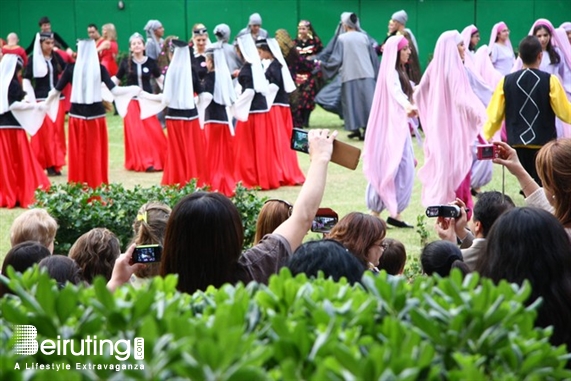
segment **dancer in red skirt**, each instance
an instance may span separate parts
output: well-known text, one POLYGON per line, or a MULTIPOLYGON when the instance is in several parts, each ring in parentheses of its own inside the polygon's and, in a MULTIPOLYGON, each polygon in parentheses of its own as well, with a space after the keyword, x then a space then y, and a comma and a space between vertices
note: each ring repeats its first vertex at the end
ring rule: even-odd
POLYGON ((163 103, 167 106, 166 113, 167 141, 168 141, 167 158, 161 183, 164 185, 175 184, 183 185, 196 177, 198 187, 208 183, 205 161, 206 146, 204 132, 200 126, 197 109, 194 100, 194 93, 201 93, 201 86, 197 75, 192 69, 190 49, 186 42, 181 40, 171 40, 174 53, 166 74, 163 92, 163 103))
MULTIPOLYGON (((43 32, 37 34, 33 53, 24 72, 23 87, 28 96, 28 101, 43 101, 47 98, 49 91, 53 89, 66 66, 65 62, 60 55, 53 51, 54 43, 53 32, 43 32)), ((66 148, 64 124, 65 120, 65 110, 63 96, 60 96, 60 103, 55 121, 52 121, 50 117, 46 116, 41 127, 36 134, 32 136, 30 143, 33 151, 41 167, 47 170, 48 175, 52 176, 61 175, 61 169, 65 164, 66 148)))
POLYGON ((296 185, 303 184, 305 177, 299 166, 298 161, 297 153, 289 147, 293 129, 293 121, 289 103, 289 93, 293 92, 296 88, 295 84, 285 61, 278 43, 275 38, 268 38, 265 46, 262 46, 262 51, 271 62, 266 71, 266 76, 271 85, 279 87, 270 111, 270 116, 272 123, 272 130, 275 135, 274 143, 279 162, 282 166, 283 172, 283 177, 280 181, 282 185, 296 185))
POLYGON ((234 115, 238 121, 236 126, 235 151, 236 179, 242 182, 245 187, 250 188, 259 187, 264 190, 278 188, 280 184, 280 168, 277 164, 273 153, 273 143, 268 136, 268 132, 271 127, 271 121, 268 113, 269 109, 265 96, 268 92, 268 87, 259 56, 252 38, 249 34, 238 38, 239 53, 246 63, 242 67, 238 76, 238 81, 242 88, 242 92, 234 107, 234 115))
POLYGON ((206 66, 208 71, 203 80, 204 92, 212 95, 212 99, 205 111, 205 130, 207 137, 207 165, 210 176, 210 188, 230 197, 234 195, 236 182, 234 175, 234 151, 233 147, 234 129, 226 108, 234 103, 236 97, 230 73, 226 62, 224 50, 219 42, 206 51, 206 66))
POLYGON ((106 69, 99 63, 94 40, 79 40, 78 45, 78 52, 76 64, 69 64, 54 89, 49 92, 48 103, 58 96, 61 91, 68 83, 72 82, 71 105, 69 117, 69 153, 68 182, 75 183, 82 183, 93 188, 108 183, 108 142, 107 127, 101 93, 101 81, 105 84, 115 96, 124 95, 131 98, 141 90, 136 87, 121 88, 112 81, 106 69))
POLYGON ((36 128, 40 125, 46 113, 40 110, 45 107, 43 103, 32 103, 22 102, 24 93, 17 78, 17 72, 23 67, 23 62, 17 55, 5 54, 0 62, 0 163, 0 207, 12 208, 17 206, 26 207, 33 202, 35 190, 40 187, 48 190, 50 183, 30 148, 26 133, 19 120, 26 123, 26 118, 30 117, 35 120, 36 128))
MULTIPOLYGON (((140 172, 144 171, 151 172, 163 170, 167 151, 167 140, 160 123, 155 115, 141 119, 141 109, 138 99, 132 99, 129 104, 126 116, 124 118, 125 161, 124 165, 126 169, 140 172)), ((145 46, 142 34, 136 33, 130 37, 130 56, 122 61, 116 77, 111 78, 118 84, 122 78, 127 78, 127 85, 136 85, 148 93, 152 93, 151 77, 156 78, 158 83, 162 84, 163 78, 155 60, 144 55, 145 46)))

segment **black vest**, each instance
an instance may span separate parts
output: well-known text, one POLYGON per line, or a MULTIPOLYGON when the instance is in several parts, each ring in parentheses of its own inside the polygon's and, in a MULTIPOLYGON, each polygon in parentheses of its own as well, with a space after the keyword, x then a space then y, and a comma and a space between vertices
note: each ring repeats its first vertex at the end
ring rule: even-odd
POLYGON ((506 76, 504 81, 505 109, 505 116, 508 144, 513 145, 543 145, 557 137, 555 122, 555 114, 550 103, 550 74, 536 69, 524 69, 506 76))

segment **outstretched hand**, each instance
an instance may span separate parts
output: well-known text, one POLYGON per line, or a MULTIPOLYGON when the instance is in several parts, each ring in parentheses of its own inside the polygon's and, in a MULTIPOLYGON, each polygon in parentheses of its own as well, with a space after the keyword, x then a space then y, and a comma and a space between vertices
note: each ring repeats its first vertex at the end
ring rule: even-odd
POLYGON ((329 129, 316 129, 314 130, 310 130, 308 134, 310 160, 320 160, 330 161, 333 149, 333 143, 339 131, 334 130, 331 134, 329 129))
POLYGON ((107 284, 107 288, 112 292, 118 287, 123 284, 128 282, 133 274, 138 270, 144 268, 146 265, 139 263, 132 263, 132 256, 136 246, 135 244, 132 244, 125 253, 121 254, 116 260, 114 266, 111 278, 107 284))

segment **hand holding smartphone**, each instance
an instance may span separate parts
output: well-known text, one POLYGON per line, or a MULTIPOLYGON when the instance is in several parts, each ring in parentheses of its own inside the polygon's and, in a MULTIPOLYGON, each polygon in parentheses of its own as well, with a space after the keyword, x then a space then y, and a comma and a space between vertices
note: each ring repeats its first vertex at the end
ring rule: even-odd
MULTIPOLYGON (((333 150, 331 158, 331 162, 335 163, 350 169, 355 170, 359 162, 361 150, 358 148, 334 139, 333 144, 333 150)), ((302 129, 294 128, 292 134, 290 147, 294 150, 305 153, 309 153, 308 132, 302 129)))

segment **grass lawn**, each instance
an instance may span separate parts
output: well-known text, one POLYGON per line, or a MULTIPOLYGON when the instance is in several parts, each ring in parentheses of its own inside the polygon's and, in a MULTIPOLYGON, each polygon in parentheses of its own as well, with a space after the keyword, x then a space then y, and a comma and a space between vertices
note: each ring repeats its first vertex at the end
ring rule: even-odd
MULTIPOLYGON (((332 163, 329 166, 327 185, 322 206, 334 209, 340 217, 352 211, 367 212, 365 201, 365 191, 367 183, 363 174, 361 162, 356 170, 352 171, 332 163)), ((162 173, 145 173, 131 172, 124 169, 123 165, 124 159, 123 130, 121 117, 108 114, 107 119, 109 134, 109 181, 122 183, 127 187, 131 187, 137 184, 148 186, 160 183, 162 173)), ((359 147, 363 149, 363 142, 347 139, 347 133, 343 129, 343 122, 335 115, 318 108, 312 114, 310 122, 311 128, 326 128, 339 130, 338 139, 359 147)), ((9 240, 9 228, 14 220, 24 209, 0 209, 0 259, 3 259, 10 247, 9 240)), ((402 241, 407 249, 409 256, 418 257, 421 248, 419 236, 415 229, 405 229, 389 228, 387 236, 402 241)), ((406 221, 416 226, 417 216, 424 214, 424 209, 420 202, 421 183, 416 179, 411 203, 403 214, 406 221)), ((259 192, 259 197, 274 197, 294 202, 301 187, 282 187, 276 190, 259 192)), ((518 195, 519 190, 517 182, 510 174, 506 172, 505 181, 505 190, 519 206, 523 204, 523 198, 518 195)), ((502 190, 502 174, 501 167, 494 165, 494 174, 492 182, 482 190, 502 190)), ((301 167, 305 173, 309 165, 308 155, 301 153, 297 153, 301 167)), ((421 167, 423 162, 422 148, 418 146, 414 140, 414 149, 418 164, 417 169, 421 167)), ((427 229, 430 233, 429 241, 437 239, 432 224, 433 220, 427 220, 427 229)), ((63 176, 50 178, 53 183, 62 183, 66 181, 66 167, 63 168, 63 176)), ((305 239, 315 239, 321 236, 315 233, 310 233, 305 239)), ((149 149, 153 149, 153 144, 149 141, 149 149)), ((385 211, 383 218, 388 217, 385 211)))

